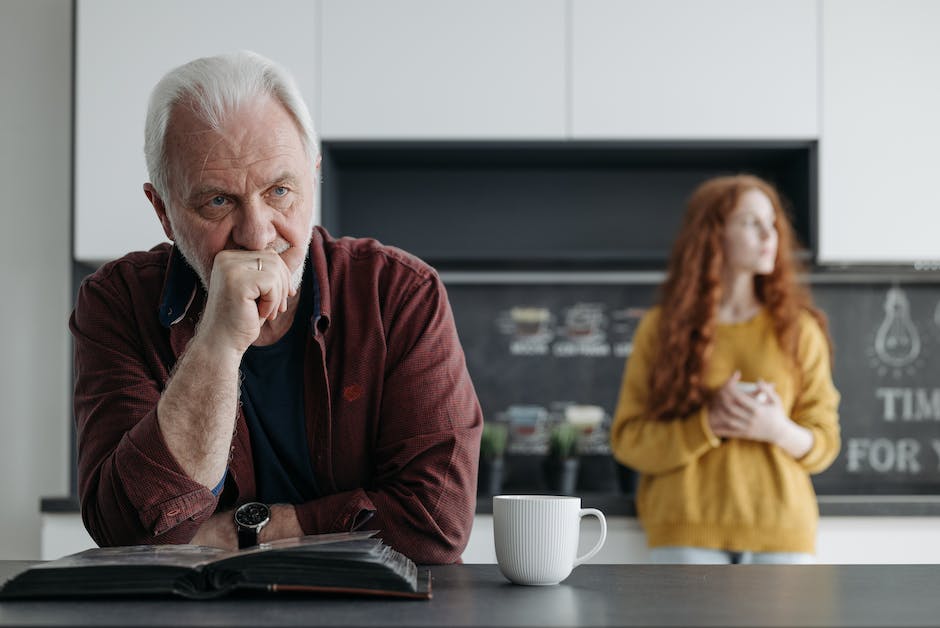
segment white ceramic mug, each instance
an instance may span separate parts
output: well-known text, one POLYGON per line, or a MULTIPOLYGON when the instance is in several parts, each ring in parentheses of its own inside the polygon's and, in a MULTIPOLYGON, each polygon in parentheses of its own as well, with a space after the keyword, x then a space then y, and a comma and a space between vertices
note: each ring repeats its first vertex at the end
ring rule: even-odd
POLYGON ((500 495, 493 498, 493 518, 496 555, 500 570, 511 582, 527 585, 545 585, 556 584, 568 577, 574 567, 587 561, 600 550, 606 539, 606 520, 602 512, 592 508, 582 509, 580 497, 532 495, 500 495), (581 517, 594 516, 599 520, 601 528, 600 538, 592 549, 582 556, 577 556, 581 517))

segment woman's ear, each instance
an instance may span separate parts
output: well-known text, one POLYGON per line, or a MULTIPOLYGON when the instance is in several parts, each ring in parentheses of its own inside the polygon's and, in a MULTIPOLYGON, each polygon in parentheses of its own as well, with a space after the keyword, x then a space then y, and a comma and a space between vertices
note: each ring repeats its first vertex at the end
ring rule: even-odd
POLYGON ((172 226, 167 213, 166 205, 154 186, 150 182, 143 184, 143 189, 145 194, 155 211, 166 235, 170 241, 175 241, 172 226))

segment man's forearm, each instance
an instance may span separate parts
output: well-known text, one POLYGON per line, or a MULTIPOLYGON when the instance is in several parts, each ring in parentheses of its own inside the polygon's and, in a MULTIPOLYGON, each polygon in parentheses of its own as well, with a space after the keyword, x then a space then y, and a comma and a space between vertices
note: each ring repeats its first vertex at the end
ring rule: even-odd
POLYGON ((229 350, 221 350, 213 347, 197 333, 180 359, 158 404, 157 417, 161 432, 168 448, 184 471, 194 480, 210 488, 216 486, 225 473, 237 412, 240 356, 229 350))

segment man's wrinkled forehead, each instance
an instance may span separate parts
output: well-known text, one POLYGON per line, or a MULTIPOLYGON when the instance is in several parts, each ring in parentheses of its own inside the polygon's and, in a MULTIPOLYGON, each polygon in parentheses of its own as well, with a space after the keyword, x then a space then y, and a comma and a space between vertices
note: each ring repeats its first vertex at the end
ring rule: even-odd
MULTIPOLYGON (((206 154, 220 140, 223 130, 230 134, 233 130, 237 133, 238 129, 228 123, 237 117, 262 111, 266 101, 256 99, 225 112, 211 116, 200 110, 195 103, 188 101, 177 103, 172 109, 167 129, 166 146, 178 155, 183 151, 194 151, 198 154, 206 154)), ((287 130, 278 126, 270 129, 273 138, 277 134, 281 135, 278 140, 284 140, 287 130)))
POLYGON ((201 169, 213 158, 238 159, 244 149, 261 149, 271 154, 290 153, 299 150, 306 157, 303 139, 293 119, 282 105, 272 98, 262 98, 242 105, 236 110, 228 112, 221 116, 218 124, 211 121, 190 103, 179 103, 173 108, 168 126, 165 145, 169 164, 175 170, 173 178, 178 180, 180 168, 190 169, 195 166, 201 169), (263 135, 258 135, 256 125, 240 125, 236 123, 238 118, 256 114, 260 116, 270 109, 271 104, 277 107, 282 115, 275 116, 274 123, 264 125, 263 135))

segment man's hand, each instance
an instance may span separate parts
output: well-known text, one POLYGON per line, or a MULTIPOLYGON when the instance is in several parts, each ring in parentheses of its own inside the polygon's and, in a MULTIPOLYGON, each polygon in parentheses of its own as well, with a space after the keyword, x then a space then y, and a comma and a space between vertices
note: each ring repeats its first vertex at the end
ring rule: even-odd
MULTIPOLYGON (((234 520, 234 511, 230 510, 216 513, 209 518, 199 529, 191 541, 192 544, 216 547, 228 550, 238 549, 237 530, 234 520)), ((271 506, 271 519, 262 529, 259 535, 259 542, 263 543, 285 538, 299 537, 305 535, 297 519, 295 507, 288 504, 276 504, 271 506)))
POLYGON ((229 550, 233 550, 238 548, 236 527, 234 521, 234 511, 229 510, 213 514, 199 529, 191 541, 192 544, 216 547, 229 550))
POLYGON ((231 350, 240 357, 249 346, 258 339, 265 321, 274 321, 279 314, 287 311, 289 297, 294 296, 290 283, 290 270, 277 253, 269 249, 263 251, 223 250, 216 255, 212 268, 206 307, 197 335, 211 346, 231 350))

